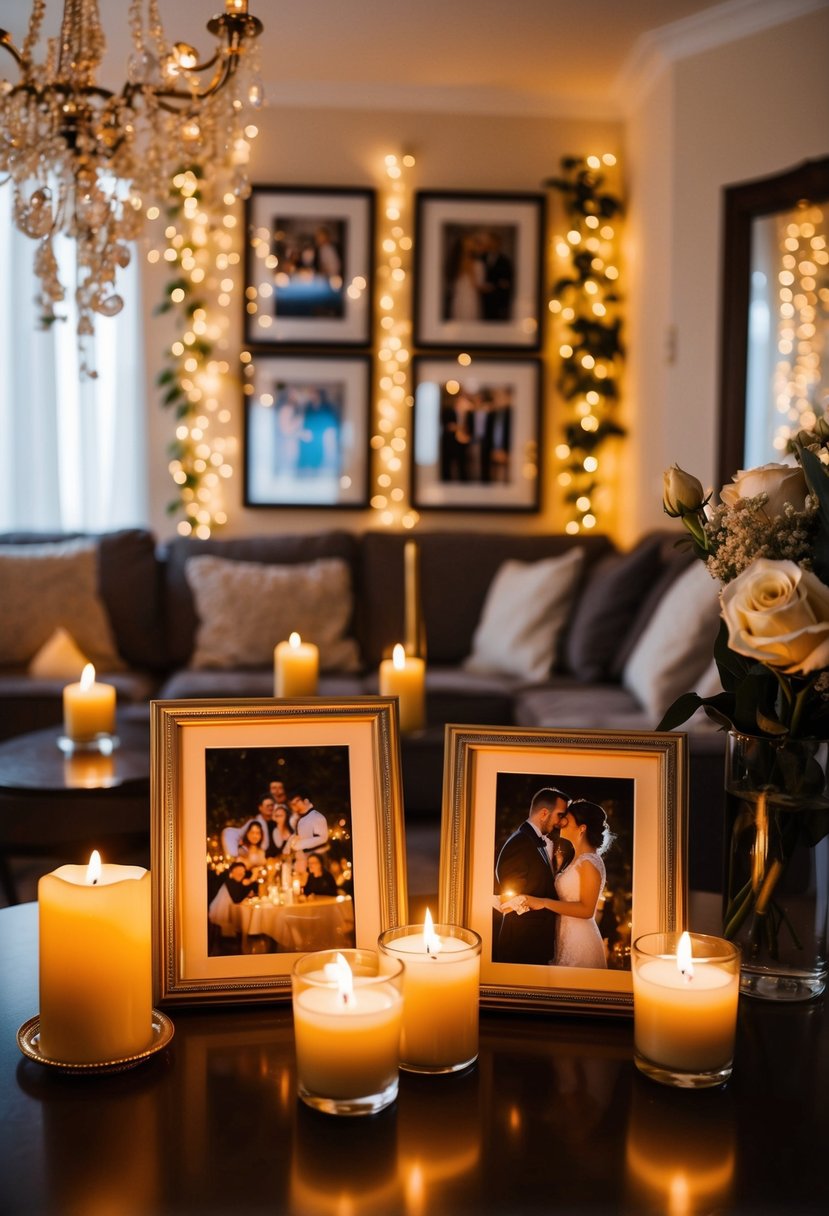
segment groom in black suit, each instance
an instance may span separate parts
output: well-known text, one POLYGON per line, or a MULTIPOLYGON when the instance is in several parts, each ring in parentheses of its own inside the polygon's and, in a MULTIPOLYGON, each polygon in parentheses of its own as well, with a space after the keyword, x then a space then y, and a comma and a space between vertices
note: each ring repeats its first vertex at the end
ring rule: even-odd
MULTIPOLYGON (((532 799, 528 817, 503 845, 496 863, 497 892, 504 899, 517 895, 527 894, 542 898, 556 899, 553 867, 547 847, 547 834, 556 828, 564 817, 569 799, 561 790, 546 788, 537 792, 532 799)), ((500 930, 493 944, 493 962, 547 965, 554 960, 557 914, 547 909, 519 913, 512 911, 502 914, 500 930)))

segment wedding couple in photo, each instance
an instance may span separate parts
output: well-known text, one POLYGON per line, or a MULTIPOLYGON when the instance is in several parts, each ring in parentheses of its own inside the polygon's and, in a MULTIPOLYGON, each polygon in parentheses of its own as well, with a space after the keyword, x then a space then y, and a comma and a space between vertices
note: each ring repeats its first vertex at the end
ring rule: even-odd
POLYGON ((507 321, 511 320, 514 283, 514 269, 512 260, 504 250, 501 234, 495 229, 467 229, 455 238, 446 259, 444 294, 444 319, 455 321, 507 321))
POLYGON ((596 909, 607 879, 602 858, 612 839, 605 813, 600 805, 581 799, 571 799, 559 789, 543 788, 532 797, 528 817, 506 841, 498 854, 495 873, 501 923, 493 938, 493 958, 494 962, 597 968, 607 968, 606 950, 596 919, 596 909), (560 846, 556 849, 550 835, 555 831, 560 846), (565 860, 561 840, 570 846, 565 860))

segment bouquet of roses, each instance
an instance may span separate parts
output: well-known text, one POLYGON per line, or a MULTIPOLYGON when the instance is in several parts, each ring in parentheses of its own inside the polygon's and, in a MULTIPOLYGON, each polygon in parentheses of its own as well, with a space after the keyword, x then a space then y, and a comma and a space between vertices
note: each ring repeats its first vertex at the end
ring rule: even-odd
POLYGON ((728 790, 742 799, 743 810, 732 825, 732 835, 755 831, 750 878, 738 884, 730 870, 724 933, 734 938, 751 913, 747 944, 755 956, 762 945, 776 959, 779 928, 789 919, 774 893, 797 845, 813 846, 829 833, 829 803, 826 792, 826 741, 829 737, 829 421, 821 419, 812 431, 801 431, 791 445, 796 464, 770 464, 736 474, 713 505, 699 481, 675 465, 664 474, 664 511, 684 524, 696 555, 705 562, 712 576, 721 582, 721 625, 714 652, 723 692, 706 698, 690 692, 677 699, 664 716, 659 729, 676 728, 700 708, 725 729, 733 731, 728 790))

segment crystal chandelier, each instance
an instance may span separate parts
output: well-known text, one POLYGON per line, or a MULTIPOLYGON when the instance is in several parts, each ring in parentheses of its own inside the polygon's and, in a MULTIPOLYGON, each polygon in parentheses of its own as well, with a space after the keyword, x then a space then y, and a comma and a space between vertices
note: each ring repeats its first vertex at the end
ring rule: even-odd
POLYGON ((263 103, 255 40, 264 27, 248 10, 248 0, 225 0, 225 11, 209 20, 207 29, 218 40, 214 52, 202 62, 193 46, 183 42, 167 43, 155 0, 130 0, 129 21, 133 45, 123 88, 117 94, 95 83, 106 46, 96 0, 65 0, 59 38, 49 39, 43 63, 34 60, 45 12, 45 0, 34 0, 27 35, 19 50, 7 32, 0 29, 0 44, 18 64, 19 81, 0 80, 0 178, 12 183, 14 222, 23 233, 37 241, 34 269, 40 281, 40 304, 44 326, 56 320, 55 306, 65 298, 53 245, 55 235, 64 234, 76 242, 78 335, 92 335, 94 314, 114 316, 124 304, 114 289, 116 272, 130 262, 129 242, 140 235, 147 203, 164 201, 173 175, 189 168, 199 178, 221 179, 221 190, 247 194, 246 165, 249 147, 245 131, 245 110, 263 103))

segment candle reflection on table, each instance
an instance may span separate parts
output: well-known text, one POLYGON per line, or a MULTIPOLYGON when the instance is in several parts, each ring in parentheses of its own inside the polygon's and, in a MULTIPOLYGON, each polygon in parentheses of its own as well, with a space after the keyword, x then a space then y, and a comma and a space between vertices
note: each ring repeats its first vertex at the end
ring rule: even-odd
POLYGON ((670 1216, 684 1216, 717 1210, 729 1210, 736 1155, 732 1104, 727 1093, 699 1093, 691 1106, 685 1094, 658 1090, 637 1076, 632 1092, 625 1153, 626 1176, 633 1210, 659 1210, 670 1216))

